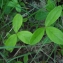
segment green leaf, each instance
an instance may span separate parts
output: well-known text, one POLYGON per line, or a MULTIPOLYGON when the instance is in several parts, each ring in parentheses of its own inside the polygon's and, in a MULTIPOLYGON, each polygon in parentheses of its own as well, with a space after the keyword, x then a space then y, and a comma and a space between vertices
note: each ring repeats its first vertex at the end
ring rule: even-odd
POLYGON ((17 35, 20 40, 25 43, 28 44, 30 43, 30 40, 33 34, 31 32, 27 31, 20 31, 22 32, 18 32, 17 35))
POLYGON ((8 6, 13 7, 15 8, 19 5, 18 0, 11 0, 13 1, 9 1, 8 6))
POLYGON ((15 3, 18 3, 18 0, 11 0, 15 3))
POLYGON ((55 7, 49 14, 48 14, 45 22, 45 26, 49 26, 53 24, 60 16, 62 11, 62 7, 60 6, 55 7))
POLYGON ((4 44, 5 44, 6 47, 9 47, 5 49, 11 52, 12 52, 17 42, 17 36, 18 35, 14 34, 12 35, 6 40, 4 44))
POLYGON ((49 38, 55 43, 61 45, 63 45, 63 33, 58 29, 54 27, 47 27, 46 29, 46 33, 49 38))
POLYGON ((59 45, 60 48, 63 49, 63 45, 59 45))
POLYGON ((27 22, 28 18, 24 18, 23 21, 23 22, 27 22))
POLYGON ((18 62, 14 62, 17 63, 24 63, 20 61, 16 61, 18 62))
POLYGON ((13 19, 13 24, 12 22, 13 28, 13 29, 15 32, 16 33, 17 33, 22 24, 23 18, 20 14, 16 14, 14 18, 13 19))
POLYGON ((21 12, 21 7, 18 3, 15 8, 17 12, 21 12))
POLYGON ((11 7, 7 6, 6 6, 4 10, 5 15, 6 14, 9 14, 11 11, 11 7))
POLYGON ((21 1, 20 4, 22 7, 26 7, 26 4, 25 3, 21 1))
POLYGON ((51 0, 48 0, 47 3, 46 8, 49 12, 50 11, 55 7, 55 1, 51 0))
POLYGON ((23 59, 24 63, 28 63, 28 55, 25 55, 23 59))
POLYGON ((9 1, 8 6, 13 7, 15 7, 15 3, 11 1, 9 1))
POLYGON ((39 9, 41 10, 38 10, 35 16, 35 19, 40 20, 45 20, 45 19, 47 16, 48 12, 43 10, 44 9, 39 9))
POLYGON ((30 45, 34 45, 40 41, 44 34, 45 30, 45 28, 38 28, 33 34, 33 35, 30 40, 30 45))

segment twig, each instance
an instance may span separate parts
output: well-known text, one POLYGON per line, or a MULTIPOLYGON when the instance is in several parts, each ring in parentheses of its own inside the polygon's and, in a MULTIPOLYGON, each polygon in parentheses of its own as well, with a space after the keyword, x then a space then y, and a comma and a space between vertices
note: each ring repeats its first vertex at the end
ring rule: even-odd
POLYGON ((19 52, 21 48, 21 46, 14 55, 13 57, 16 57, 19 52))

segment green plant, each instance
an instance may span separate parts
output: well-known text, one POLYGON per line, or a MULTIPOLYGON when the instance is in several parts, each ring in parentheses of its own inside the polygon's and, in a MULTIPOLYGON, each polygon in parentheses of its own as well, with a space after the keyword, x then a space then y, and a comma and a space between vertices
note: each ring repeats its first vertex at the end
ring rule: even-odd
POLYGON ((23 59, 24 63, 28 63, 28 55, 25 55, 23 59))
POLYGON ((16 61, 18 62, 14 62, 17 63, 24 63, 20 61, 16 61))
POLYGON ((47 0, 46 9, 49 11, 51 11, 56 5, 55 1, 53 0, 47 0))
POLYGON ((12 51, 14 46, 16 45, 17 41, 17 33, 22 24, 22 20, 23 20, 22 16, 19 14, 17 14, 14 18, 12 22, 13 26, 13 27, 15 34, 11 35, 5 42, 5 44, 4 42, 5 46, 13 46, 5 49, 9 50, 11 52, 12 51), (17 25, 18 24, 20 25, 17 25))
POLYGON ((18 2, 18 0, 11 0, 13 1, 9 1, 8 6, 16 9, 17 12, 21 12, 21 7, 18 2))
POLYGON ((28 63, 28 55, 25 55, 23 58, 23 62, 19 61, 15 62, 16 63, 28 63))
POLYGON ((34 45, 39 42, 42 38, 46 30, 46 32, 47 36, 55 43, 61 45, 63 45, 63 35, 62 31, 61 31, 55 27, 51 26, 54 22, 56 22, 57 19, 61 16, 62 8, 61 6, 59 6, 55 7, 51 12, 50 11, 46 18, 45 23, 45 27, 38 28, 37 31, 36 29, 34 33, 32 33, 28 31, 22 31, 18 32, 18 31, 20 28, 22 24, 23 20, 22 16, 19 14, 17 14, 14 18, 12 22, 13 29, 15 33, 15 34, 12 35, 6 40, 5 45, 6 46, 10 47, 9 48, 5 48, 9 51, 12 52, 14 48, 12 48, 16 45, 17 41, 17 37, 18 38, 23 42, 30 45, 34 45), (11 47, 8 46, 13 46, 11 47))
POLYGON ((48 12, 42 9, 40 9, 36 12, 35 19, 40 21, 45 20, 45 19, 47 16, 48 12), (40 15, 40 16, 39 17, 39 15, 40 15))

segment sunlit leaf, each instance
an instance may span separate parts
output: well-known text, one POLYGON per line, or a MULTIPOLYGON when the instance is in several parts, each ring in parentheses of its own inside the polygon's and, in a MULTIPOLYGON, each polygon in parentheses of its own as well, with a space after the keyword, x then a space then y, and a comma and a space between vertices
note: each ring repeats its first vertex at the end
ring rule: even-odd
POLYGON ((45 22, 45 26, 49 26, 53 24, 60 16, 62 11, 62 7, 60 6, 55 7, 49 14, 48 14, 45 22))
POLYGON ((13 19, 13 23, 12 21, 13 26, 13 30, 17 33, 22 24, 23 20, 23 18, 20 14, 16 14, 14 18, 13 19))
POLYGON ((47 27, 46 29, 46 33, 47 35, 52 41, 53 42, 57 44, 63 45, 63 33, 58 29, 54 27, 47 27))
POLYGON ((10 36, 4 43, 7 48, 5 49, 7 50, 11 52, 12 52, 17 42, 17 36, 18 35, 14 34, 10 36))
POLYGON ((40 41, 42 38, 44 34, 45 30, 45 28, 38 28, 33 34, 33 35, 30 40, 30 45, 34 45, 39 42, 40 42, 40 41))
POLYGON ((28 44, 30 43, 30 40, 33 34, 31 32, 27 31, 20 31, 22 32, 18 32, 17 35, 20 40, 25 43, 28 44))

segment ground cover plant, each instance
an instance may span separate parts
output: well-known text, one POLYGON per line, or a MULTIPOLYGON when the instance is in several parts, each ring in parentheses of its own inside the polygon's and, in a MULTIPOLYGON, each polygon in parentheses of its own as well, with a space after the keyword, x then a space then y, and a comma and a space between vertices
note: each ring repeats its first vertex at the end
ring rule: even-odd
POLYGON ((31 0, 32 1, 26 0, 0 0, 0 14, 1 12, 0 17, 0 62, 3 63, 62 63, 63 53, 63 13, 62 8, 63 10, 63 5, 62 0, 38 0, 40 1, 34 0, 35 1, 31 0))

